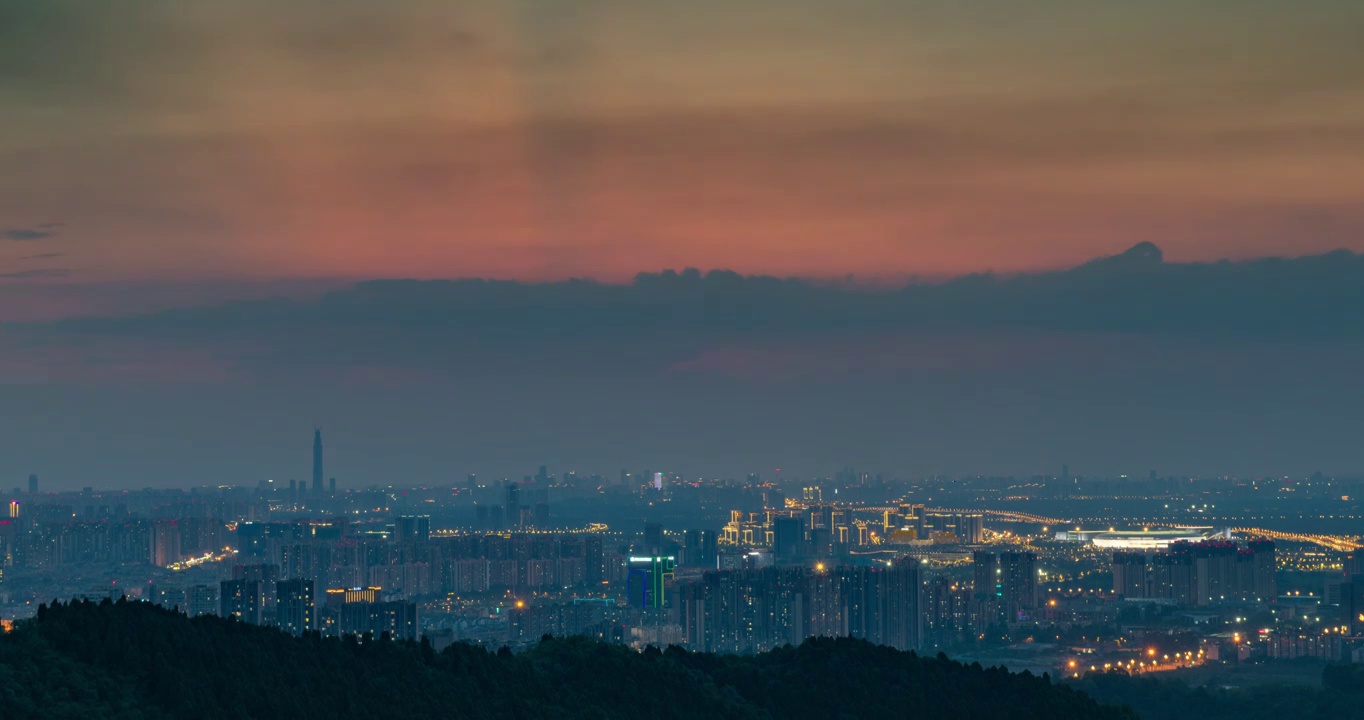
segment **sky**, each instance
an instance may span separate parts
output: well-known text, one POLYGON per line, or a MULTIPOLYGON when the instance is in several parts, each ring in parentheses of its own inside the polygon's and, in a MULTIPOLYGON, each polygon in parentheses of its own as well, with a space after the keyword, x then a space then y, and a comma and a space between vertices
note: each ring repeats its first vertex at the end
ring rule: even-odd
POLYGON ((9 0, 0 7, 0 221, 8 239, 3 273, 70 282, 273 280, 284 278, 457 277, 630 279, 637 272, 690 266, 782 275, 883 278, 1059 268, 1150 240, 1181 261, 1363 248, 1364 67, 1364 9, 1349 0, 1268 1, 947 0, 694 0, 473 0, 469 2, 334 0, 129 0, 115 4, 67 0, 9 0))
POLYGON ((707 473, 782 462, 814 472, 861 462, 907 471, 1040 471, 1063 462, 1144 474, 1147 463, 1202 472, 1364 471, 1364 458, 1341 437, 1361 430, 1343 403, 1357 395, 1359 256, 1364 244, 1364 6, 1352 1, 884 0, 578 0, 297 0, 0 1, 0 400, 25 411, 0 421, 0 482, 45 468, 65 483, 185 483, 185 475, 253 480, 303 461, 312 423, 349 433, 356 477, 534 466, 544 459, 606 466, 660 458, 707 473), (700 305, 713 315, 749 313, 750 325, 662 324, 659 307, 686 315, 700 305), (733 270, 735 275, 667 291, 667 269, 733 270), (1112 275, 1144 277, 1115 304, 1083 283, 1111 283, 1112 275), (640 423, 634 397, 661 407, 657 424, 640 423), (1153 267, 1126 249, 1159 246, 1153 267), (1107 256, 1122 258, 1116 270, 1084 265, 1107 256), (189 470, 208 447, 214 469, 189 470))

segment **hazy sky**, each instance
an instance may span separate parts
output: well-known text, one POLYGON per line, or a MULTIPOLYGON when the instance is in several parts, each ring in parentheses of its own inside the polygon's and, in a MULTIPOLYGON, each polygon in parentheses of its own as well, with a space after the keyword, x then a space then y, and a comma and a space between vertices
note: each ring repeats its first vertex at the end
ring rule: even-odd
POLYGON ((599 473, 640 466, 732 475, 773 466, 826 473, 848 464, 884 472, 1132 472, 1363 472, 1364 248, 1364 4, 1353 0, 464 0, 0 0, 0 486, 37 471, 54 486, 219 483, 306 475, 311 426, 323 424, 341 483, 523 472, 542 463, 599 473), (635 275, 688 267, 820 280, 816 285, 731 275, 635 275), (897 289, 909 278, 942 279, 987 271, 1024 274, 897 289), (502 278, 519 284, 374 282, 370 279, 502 278), (1058 272, 1153 241, 1107 264, 1058 272))
POLYGON ((11 0, 0 4, 0 227, 13 241, 0 248, 0 272, 18 280, 76 283, 152 280, 490 276, 529 279, 585 276, 623 280, 642 270, 690 266, 789 275, 894 277, 1062 267, 1150 239, 1179 261, 1364 248, 1364 43, 1364 6, 1350 0, 1033 0, 691 0, 478 0, 456 3, 433 0, 123 0, 11 0))

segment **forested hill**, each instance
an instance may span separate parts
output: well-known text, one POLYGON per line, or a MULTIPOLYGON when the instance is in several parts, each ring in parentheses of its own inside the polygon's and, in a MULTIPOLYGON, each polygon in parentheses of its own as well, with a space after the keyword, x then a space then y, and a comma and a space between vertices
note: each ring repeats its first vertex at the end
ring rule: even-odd
POLYGON ((715 656, 672 649, 641 652, 580 639, 552 639, 525 653, 493 652, 458 644, 437 654, 428 645, 380 640, 361 643, 316 637, 295 638, 270 629, 210 617, 190 618, 143 603, 80 603, 52 605, 0 638, 0 717, 12 720, 31 718, 286 718, 293 720, 468 718, 982 718, 1001 720, 1131 719, 1131 712, 1099 705, 1082 694, 1040 678, 903 653, 853 640, 818 640, 752 657, 715 656))

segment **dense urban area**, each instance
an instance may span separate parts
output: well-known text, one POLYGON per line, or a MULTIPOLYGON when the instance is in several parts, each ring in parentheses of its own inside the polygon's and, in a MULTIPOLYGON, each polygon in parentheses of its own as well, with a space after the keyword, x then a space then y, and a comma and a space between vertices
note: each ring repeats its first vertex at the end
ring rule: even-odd
POLYGON ((591 475, 540 467, 529 475, 492 479, 471 475, 440 484, 352 486, 325 476, 321 432, 315 434, 311 480, 264 480, 253 486, 47 492, 37 474, 6 495, 7 517, 0 519, 0 607, 6 631, 55 601, 123 599, 162 606, 191 616, 218 615, 299 635, 420 640, 439 651, 457 642, 523 651, 549 637, 582 636, 639 649, 674 646, 699 651, 750 655, 819 637, 863 639, 879 645, 1075 679, 1103 672, 1195 674, 1206 669, 1364 661, 1364 540, 1349 531, 1360 526, 1364 480, 1309 475, 1299 478, 1191 478, 1148 472, 1135 477, 1090 478, 1069 471, 1031 477, 896 478, 848 469, 828 478, 792 478, 775 469, 731 478, 694 478, 652 468, 591 475))

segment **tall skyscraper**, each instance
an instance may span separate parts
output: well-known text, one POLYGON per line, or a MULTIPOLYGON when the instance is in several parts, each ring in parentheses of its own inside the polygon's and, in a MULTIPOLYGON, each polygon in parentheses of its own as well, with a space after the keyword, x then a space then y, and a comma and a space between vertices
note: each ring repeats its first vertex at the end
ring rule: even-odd
POLYGON ((314 496, 321 496, 323 493, 323 447, 320 429, 315 429, 313 445, 312 485, 312 489, 314 496))
POLYGON ((28 492, 31 494, 37 494, 38 490, 38 478, 37 474, 30 474, 28 481, 28 492))

